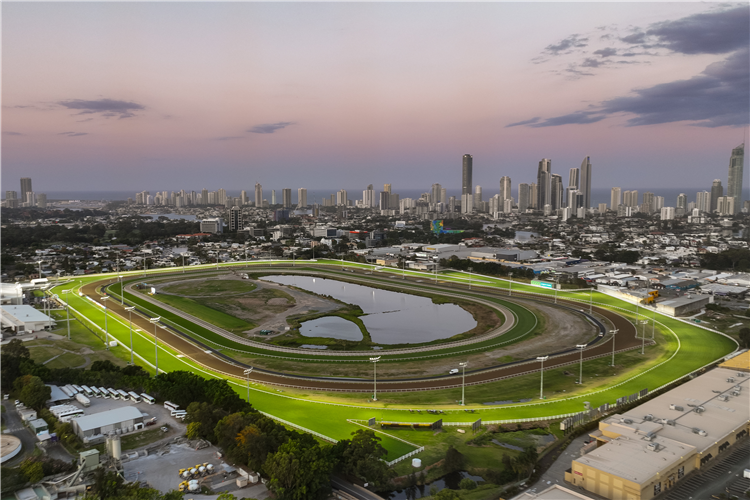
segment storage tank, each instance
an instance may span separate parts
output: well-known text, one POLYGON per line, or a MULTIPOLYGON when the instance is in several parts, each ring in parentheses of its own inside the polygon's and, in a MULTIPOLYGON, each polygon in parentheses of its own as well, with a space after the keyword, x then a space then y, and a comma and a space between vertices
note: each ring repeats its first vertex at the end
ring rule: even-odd
POLYGON ((421 459, 417 458, 413 458, 415 459, 412 459, 412 467, 418 468, 422 466, 421 459))

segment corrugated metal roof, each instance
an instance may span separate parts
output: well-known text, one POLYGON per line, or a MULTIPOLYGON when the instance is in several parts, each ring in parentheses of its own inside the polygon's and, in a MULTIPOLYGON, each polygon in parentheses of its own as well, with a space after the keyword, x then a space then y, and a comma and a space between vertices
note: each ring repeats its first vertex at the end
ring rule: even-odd
POLYGON ((142 417, 140 410, 133 406, 127 406, 111 410, 84 416, 74 419, 75 425, 81 429, 81 431, 85 431, 122 422, 127 420, 131 420, 142 417))

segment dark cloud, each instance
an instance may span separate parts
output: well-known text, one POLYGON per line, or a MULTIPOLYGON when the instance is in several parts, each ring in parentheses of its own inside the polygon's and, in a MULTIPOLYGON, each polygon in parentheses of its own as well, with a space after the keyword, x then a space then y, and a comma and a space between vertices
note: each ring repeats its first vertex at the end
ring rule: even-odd
POLYGON ((506 128, 524 125, 527 125, 532 124, 538 122, 541 118, 539 117, 535 117, 530 119, 518 122, 512 123, 508 125, 506 125, 506 128))
POLYGON ((69 131, 70 132, 66 132, 58 133, 58 135, 64 135, 70 137, 74 137, 88 135, 88 133, 79 132, 75 132, 69 131))
POLYGON ((620 40, 626 43, 631 44, 641 44, 645 43, 646 39, 646 34, 642 32, 637 32, 630 35, 625 36, 620 38, 620 40))
POLYGON ((583 111, 548 119, 542 122, 529 125, 531 127, 537 128, 541 127, 556 126, 570 124, 585 124, 598 122, 607 116, 597 112, 583 111))
POLYGON ((296 122, 276 122, 278 123, 255 125, 246 132, 261 134, 271 134, 277 131, 285 128, 290 125, 294 124, 296 122))
POLYGON ((587 46, 588 38, 582 38, 577 34, 573 34, 556 44, 548 45, 543 52, 553 55, 559 55, 565 53, 569 53, 570 50, 576 48, 582 48, 587 46))
POLYGON ((579 65, 582 67, 598 68, 599 67, 608 64, 606 61, 602 61, 594 58, 587 58, 579 65))
POLYGON ((564 73, 568 74, 569 77, 576 79, 582 76, 592 76, 595 74, 590 72, 584 71, 577 69, 576 65, 571 64, 568 68, 564 70, 564 73))
POLYGON ((245 136, 221 136, 223 137, 219 137, 212 139, 218 141, 223 141, 240 139, 244 139, 247 137, 245 136))
POLYGON ((675 52, 687 54, 724 54, 747 47, 750 39, 750 6, 746 5, 727 10, 708 12, 697 14, 673 21, 667 21, 654 24, 649 27, 647 34, 656 38, 660 44, 675 52))
POLYGON ((750 50, 746 49, 735 52, 723 61, 710 64, 702 73, 687 80, 679 80, 640 89, 633 90, 631 95, 607 100, 587 110, 573 113, 540 121, 536 120, 526 126, 537 127, 593 123, 612 115, 623 114, 630 115, 627 126, 638 126, 685 121, 701 127, 742 126, 750 124, 750 50))
POLYGON ((10 131, 4 131, 3 130, 2 135, 7 136, 21 136, 25 134, 23 134, 18 132, 10 131))
POLYGON ((617 50, 613 48, 609 47, 608 48, 600 49, 593 52, 593 54, 598 55, 603 58, 608 57, 615 55, 617 55, 617 50))
POLYGON ((79 111, 78 115, 93 114, 99 114, 104 117, 112 117, 127 118, 135 116, 134 111, 138 111, 146 109, 143 105, 133 102, 114 100, 110 99, 88 100, 72 99, 74 100, 58 101, 57 104, 71 110, 79 111))

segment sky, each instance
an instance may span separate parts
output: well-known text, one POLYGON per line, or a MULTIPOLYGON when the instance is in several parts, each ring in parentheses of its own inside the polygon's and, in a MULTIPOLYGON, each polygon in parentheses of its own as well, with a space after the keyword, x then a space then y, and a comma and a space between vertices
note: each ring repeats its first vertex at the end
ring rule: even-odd
POLYGON ((726 181, 731 150, 745 140, 750 111, 750 6, 746 3, 531 3, 489 2, 485 3, 101 2, 3 2, 2 7, 2 190, 20 190, 19 177, 32 177, 35 191, 252 189, 257 181, 267 189, 358 189, 390 182, 394 189, 427 189, 436 182, 451 190, 460 190, 462 155, 473 154, 474 180, 489 196, 499 191, 499 178, 510 175, 514 193, 519 182, 534 183, 539 159, 552 158, 552 171, 564 177, 588 155, 593 166, 592 187, 709 187, 715 177, 726 181))

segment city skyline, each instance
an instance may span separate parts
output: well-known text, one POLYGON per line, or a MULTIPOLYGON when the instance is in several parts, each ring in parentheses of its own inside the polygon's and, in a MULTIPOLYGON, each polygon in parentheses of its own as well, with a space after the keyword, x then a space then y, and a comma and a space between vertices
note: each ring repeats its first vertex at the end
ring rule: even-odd
POLYGON ((727 152, 746 140, 748 85, 748 6, 744 4, 511 4, 415 4, 5 3, 3 8, 3 192, 23 177, 33 177, 36 192, 80 190, 82 178, 91 190, 129 189, 134 192, 150 186, 173 186, 176 178, 197 189, 205 185, 252 187, 255 182, 284 188, 288 177, 311 190, 324 189, 335 179, 336 189, 391 182, 406 189, 425 189, 438 182, 450 192, 457 190, 456 158, 469 151, 473 158, 472 186, 485 185, 485 200, 505 175, 516 185, 532 183, 539 158, 550 158, 556 174, 563 177, 589 155, 596 172, 588 189, 650 185, 655 189, 681 184, 709 188, 712 178, 726 178, 727 152), (530 28, 542 23, 550 28, 525 40, 530 28), (473 27, 465 33, 447 29, 462 22, 473 27), (679 100, 688 95, 689 107, 679 100))

